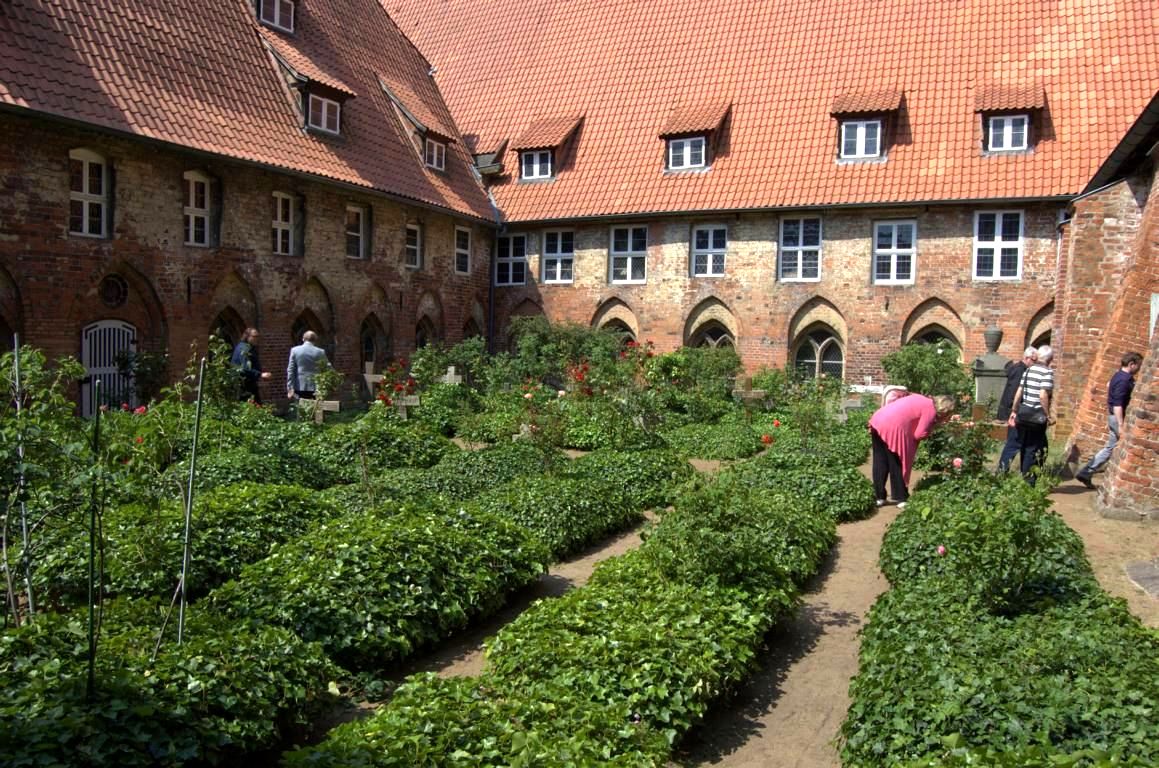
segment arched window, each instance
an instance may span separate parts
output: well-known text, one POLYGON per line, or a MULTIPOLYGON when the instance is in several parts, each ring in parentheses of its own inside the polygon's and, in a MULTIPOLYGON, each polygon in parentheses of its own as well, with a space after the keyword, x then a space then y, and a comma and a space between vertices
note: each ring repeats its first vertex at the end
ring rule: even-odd
POLYGON ((435 327, 429 318, 423 317, 416 326, 415 339, 415 349, 427 346, 427 345, 438 339, 435 327))
POLYGON ((0 353, 12 351, 14 340, 14 332, 2 316, 0 316, 0 353))
POLYGON ((360 341, 360 371, 376 372, 384 366, 390 355, 390 341, 382 325, 374 315, 370 315, 361 324, 359 337, 360 341))
POLYGON ((691 339, 688 346, 693 347, 730 348, 735 347, 735 341, 728 329, 718 322, 709 322, 698 329, 691 339))
POLYGON ((70 204, 69 229, 70 234, 102 238, 108 236, 108 218, 111 184, 108 163, 102 156, 84 148, 69 151, 70 204))
POLYGON ((636 340, 635 335, 626 323, 619 319, 612 319, 602 325, 600 329, 616 333, 621 334, 624 342, 636 340))
POLYGON ((210 325, 210 333, 225 341, 231 348, 239 342, 245 330, 246 325, 238 313, 228 306, 221 311, 210 325))
POLYGON ((827 327, 810 331, 798 344, 794 359, 794 365, 805 378, 815 378, 823 374, 832 378, 844 378, 844 357, 840 341, 827 327))
POLYGON ((462 337, 464 340, 475 337, 482 337, 482 333, 476 321, 472 318, 467 321, 464 326, 462 337))

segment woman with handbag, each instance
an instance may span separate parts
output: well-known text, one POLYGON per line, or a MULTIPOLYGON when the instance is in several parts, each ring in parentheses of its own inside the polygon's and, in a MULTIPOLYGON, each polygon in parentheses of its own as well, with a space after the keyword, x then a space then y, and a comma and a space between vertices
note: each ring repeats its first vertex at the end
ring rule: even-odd
POLYGON ((1020 453, 1021 473, 1032 486, 1037 478, 1031 470, 1036 466, 1044 466, 1048 450, 1047 429, 1055 421, 1051 415, 1051 403, 1054 384, 1052 368, 1053 352, 1050 346, 1045 345, 1037 349, 1037 361, 1025 371, 1021 382, 1015 393, 1007 425, 1016 429, 1021 446, 1020 453))

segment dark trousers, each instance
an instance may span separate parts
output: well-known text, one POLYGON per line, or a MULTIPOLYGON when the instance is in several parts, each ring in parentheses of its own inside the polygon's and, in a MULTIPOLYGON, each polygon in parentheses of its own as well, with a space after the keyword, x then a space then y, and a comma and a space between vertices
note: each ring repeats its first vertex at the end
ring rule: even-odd
POLYGON ((1031 485, 1035 484, 1036 476, 1030 471, 1036 466, 1043 467, 1045 463, 1048 450, 1047 429, 1046 425, 1040 426, 1016 426, 1021 447, 1021 473, 1031 485))
POLYGON ((896 501, 906 501, 908 497, 908 490, 905 485, 900 457, 889 448, 875 431, 871 429, 872 452, 873 456, 872 471, 872 479, 876 499, 883 500, 887 498, 885 491, 887 475, 896 501))
POLYGON ((998 463, 998 471, 1003 472, 1008 471, 1014 458, 1020 454, 1022 446, 1017 427, 1007 427, 1006 441, 1003 447, 998 463))
POLYGON ((252 399, 257 405, 263 405, 257 380, 247 378, 242 380, 242 385, 239 399, 244 402, 252 399))

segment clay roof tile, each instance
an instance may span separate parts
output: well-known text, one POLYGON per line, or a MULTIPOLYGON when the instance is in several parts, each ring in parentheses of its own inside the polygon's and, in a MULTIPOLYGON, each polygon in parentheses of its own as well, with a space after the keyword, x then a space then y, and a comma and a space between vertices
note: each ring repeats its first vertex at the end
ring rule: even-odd
POLYGON ((838 96, 834 101, 830 109, 830 115, 880 113, 897 111, 900 107, 903 95, 902 90, 892 89, 866 93, 848 93, 838 96))
POLYGON ((558 147, 576 130, 582 120, 582 116, 573 116, 555 117, 537 120, 530 124, 524 132, 511 145, 511 149, 518 151, 522 150, 543 149, 558 147))
POLYGON ((974 112, 989 112, 1022 109, 1043 109, 1046 105, 1046 97, 1044 87, 1032 84, 1014 85, 987 84, 978 88, 975 95, 974 112))
POLYGON ((716 130, 720 125, 731 107, 731 102, 719 102, 707 104, 699 104, 677 107, 670 112, 659 134, 660 137, 666 137, 709 132, 716 130))

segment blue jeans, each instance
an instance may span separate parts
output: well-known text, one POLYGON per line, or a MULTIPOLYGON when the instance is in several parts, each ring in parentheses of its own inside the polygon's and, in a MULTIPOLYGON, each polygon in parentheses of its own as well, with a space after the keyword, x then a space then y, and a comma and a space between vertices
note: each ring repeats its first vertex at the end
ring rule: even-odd
POLYGON ((1114 414, 1108 414, 1108 424, 1110 435, 1105 446, 1096 453, 1088 463, 1079 471, 1078 476, 1089 478, 1109 461, 1119 439, 1119 425, 1118 420, 1114 414))
POLYGON ((1008 426, 1007 431, 1006 441, 1004 445, 998 463, 998 470, 1001 472, 1007 472, 1013 459, 1021 452, 1022 445, 1017 428, 1008 426))

